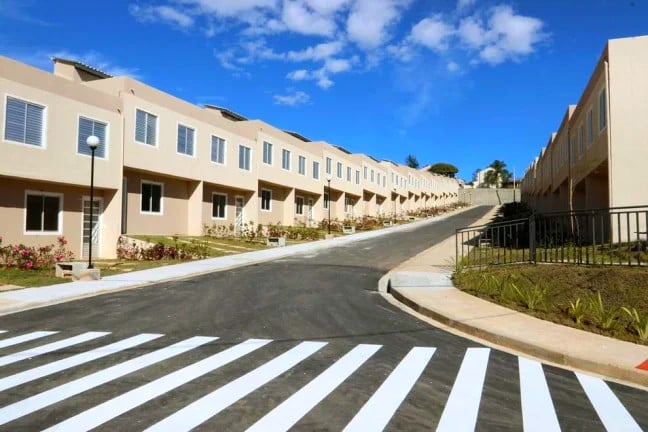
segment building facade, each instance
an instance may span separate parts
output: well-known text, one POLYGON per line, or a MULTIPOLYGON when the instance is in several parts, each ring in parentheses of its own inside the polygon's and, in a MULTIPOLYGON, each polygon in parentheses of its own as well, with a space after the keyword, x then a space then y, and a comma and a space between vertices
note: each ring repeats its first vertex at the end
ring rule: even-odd
POLYGON ((226 225, 240 232, 246 224, 316 225, 331 212, 331 218, 341 220, 369 216, 394 216, 456 202, 458 185, 456 181, 365 155, 353 154, 342 147, 322 141, 312 141, 297 133, 283 130, 259 120, 251 120, 224 108, 212 106, 198 107, 131 78, 111 76, 79 62, 54 58, 54 72, 49 73, 0 56, 0 233, 4 243, 34 246, 55 243, 58 236, 66 237, 70 249, 79 257, 85 256, 91 240, 94 254, 106 258, 115 257, 117 240, 121 234, 160 235, 202 235, 205 226, 226 225), (90 232, 90 151, 84 142, 89 135, 99 136, 100 144, 95 154, 93 232, 90 232))

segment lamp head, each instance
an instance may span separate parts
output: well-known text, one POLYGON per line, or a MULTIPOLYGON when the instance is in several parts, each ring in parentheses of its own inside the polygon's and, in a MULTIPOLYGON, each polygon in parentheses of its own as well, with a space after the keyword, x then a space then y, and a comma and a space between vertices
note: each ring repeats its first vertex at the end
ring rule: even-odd
POLYGON ((100 142, 99 138, 97 136, 91 135, 86 139, 86 143, 89 148, 93 150, 95 150, 98 146, 100 142))
POLYGON ((326 178, 326 179, 329 183, 331 180, 331 175, 327 175, 326 178))

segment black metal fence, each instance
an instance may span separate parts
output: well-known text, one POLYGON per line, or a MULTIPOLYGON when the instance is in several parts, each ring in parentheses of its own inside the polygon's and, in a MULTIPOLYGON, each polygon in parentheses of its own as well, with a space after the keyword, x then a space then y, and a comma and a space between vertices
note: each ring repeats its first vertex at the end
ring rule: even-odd
POLYGON ((479 267, 491 265, 520 263, 527 262, 564 263, 586 265, 614 265, 643 266, 648 264, 648 206, 634 206, 566 212, 558 212, 534 214, 526 219, 519 219, 457 229, 456 234, 456 259, 457 267, 479 267))

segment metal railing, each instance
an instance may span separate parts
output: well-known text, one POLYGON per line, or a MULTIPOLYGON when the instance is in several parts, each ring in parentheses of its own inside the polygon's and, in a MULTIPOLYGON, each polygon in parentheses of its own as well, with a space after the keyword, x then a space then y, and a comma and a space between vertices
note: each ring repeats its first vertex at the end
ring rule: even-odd
POLYGON ((520 263, 524 262, 563 263, 586 265, 615 265, 638 266, 648 265, 648 206, 633 206, 566 212, 558 212, 534 214, 528 218, 457 229, 456 234, 456 267, 479 267, 491 265, 520 263))

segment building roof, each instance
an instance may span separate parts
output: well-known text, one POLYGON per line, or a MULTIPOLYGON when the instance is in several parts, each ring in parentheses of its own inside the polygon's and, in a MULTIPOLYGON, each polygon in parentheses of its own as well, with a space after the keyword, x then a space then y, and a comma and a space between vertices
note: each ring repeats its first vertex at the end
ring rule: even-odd
POLYGON ((96 77, 101 79, 108 78, 112 78, 113 76, 93 67, 78 61, 63 58, 59 57, 53 57, 51 61, 59 62, 71 65, 78 69, 79 69, 96 77))
POLYGON ((310 139, 296 132, 291 131, 283 129, 285 130, 282 131, 304 142, 313 142, 310 139))
POLYGON ((334 145, 334 147, 343 152, 350 155, 351 153, 352 155, 352 153, 343 147, 338 145, 334 145))
POLYGON ((233 121, 246 121, 249 119, 245 117, 230 110, 226 108, 210 104, 205 104, 205 107, 208 108, 215 109, 221 112, 223 116, 233 121))

